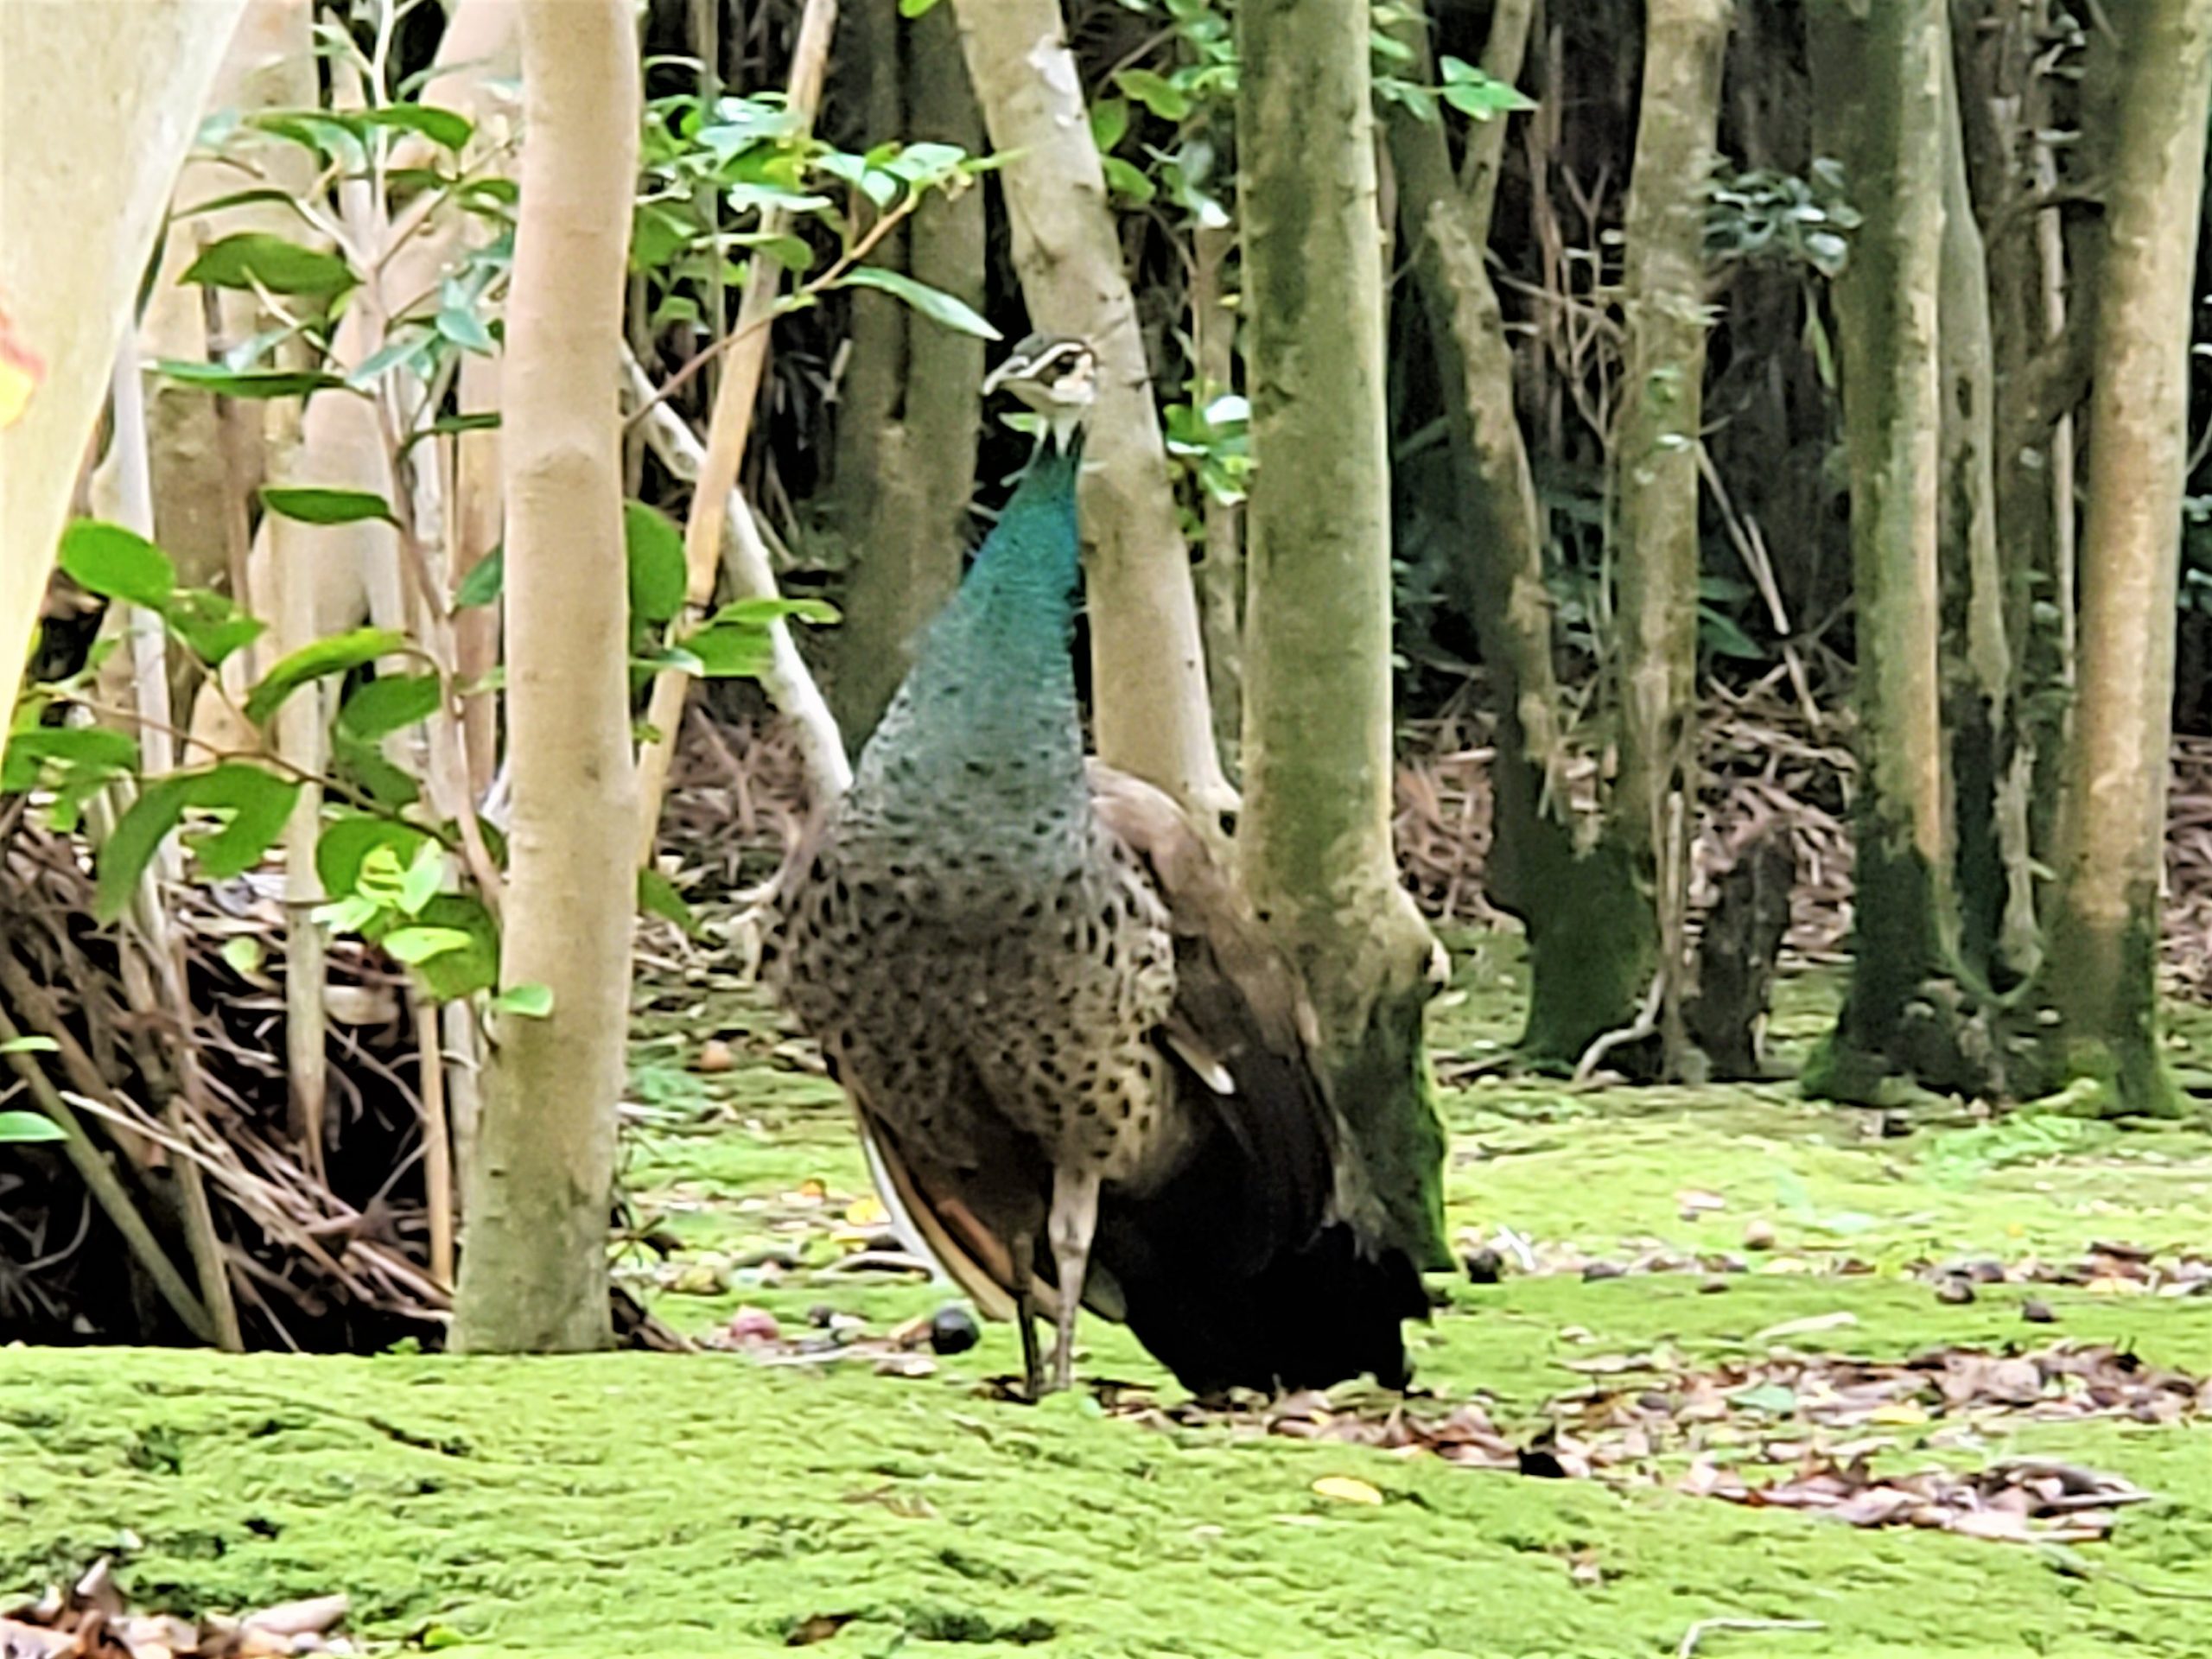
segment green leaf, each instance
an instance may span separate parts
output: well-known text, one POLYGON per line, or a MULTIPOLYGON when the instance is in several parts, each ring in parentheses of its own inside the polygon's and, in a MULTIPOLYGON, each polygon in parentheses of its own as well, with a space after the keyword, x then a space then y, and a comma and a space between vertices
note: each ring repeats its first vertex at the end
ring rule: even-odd
POLYGON ((1128 96, 1142 104, 1158 118, 1179 123, 1188 116, 1192 106, 1186 92, 1165 77, 1151 70, 1133 68, 1118 71, 1114 77, 1115 85, 1128 96))
POLYGON ((775 620, 794 619, 816 623, 834 624, 841 620, 839 612, 830 602, 812 597, 744 598, 722 606, 708 619, 707 626, 732 624, 760 626, 775 620))
POLYGON ((405 637, 393 630, 363 627, 313 642, 278 661, 249 694, 243 711, 255 725, 263 725, 296 690, 315 680, 346 671, 405 648, 405 637))
POLYGON ((553 1012, 554 1000, 551 989, 542 984, 531 982, 512 986, 492 999, 488 1007, 493 1012, 529 1019, 545 1019, 553 1012))
POLYGON ((416 779, 386 759, 375 741, 362 739, 340 724, 332 728, 332 760, 338 776, 390 810, 401 810, 416 804, 422 791, 416 779))
POLYGON ((339 376, 318 371, 261 370, 232 369, 223 365, 175 359, 161 359, 154 365, 160 373, 175 381, 219 394, 249 399, 263 399, 307 395, 320 390, 347 389, 347 382, 339 376))
POLYGON ((502 544, 493 548, 471 568, 455 592, 453 602, 456 609, 480 607, 497 601, 502 594, 504 575, 504 548, 502 544))
POLYGON ((226 762, 199 778, 189 804, 196 807, 229 810, 232 815, 226 824, 211 833, 187 839, 200 870, 211 879, 224 880, 252 868, 283 832, 300 790, 299 782, 245 762, 226 762))
POLYGON ((416 918, 421 928, 465 934, 467 942, 452 949, 442 949, 422 962, 411 964, 436 999, 446 1002, 493 988, 498 979, 499 938, 497 926, 479 900, 465 893, 446 893, 435 897, 416 918))
POLYGON ((1116 148, 1127 132, 1129 123, 1129 111, 1126 100, 1116 99, 1100 99, 1091 106, 1090 118, 1095 144, 1103 156, 1116 148))
POLYGON ((1700 607, 1698 614, 1700 645, 1715 655, 1751 661, 1764 661, 1767 654, 1730 615, 1708 608, 1700 607))
POLYGON ((352 894, 359 890, 363 867, 372 853, 385 848, 404 867, 410 866, 433 837, 417 826, 368 814, 348 812, 338 817, 324 827, 317 841, 315 859, 317 874, 326 892, 336 895, 352 894))
POLYGON ((417 324, 410 324, 392 330, 385 345, 354 368, 344 381, 350 389, 359 391, 371 387, 383 374, 400 367, 418 371, 427 366, 436 353, 437 334, 417 324))
POLYGON ((688 593, 688 572, 682 532, 664 514, 641 502, 632 500, 624 504, 624 528, 627 563, 629 604, 632 620, 659 626, 681 613, 688 593))
POLYGON ((359 118, 372 125, 420 133, 449 151, 458 152, 465 147, 474 130, 473 124, 462 115, 447 109, 415 104, 399 104, 363 112, 359 118))
POLYGON ((48 767, 65 773, 87 775, 94 786, 118 773, 135 771, 141 763, 138 745, 129 734, 102 727, 33 727, 23 728, 7 734, 4 762, 0 762, 0 791, 20 791, 35 787, 48 767))
POLYGON ((269 510, 286 518, 310 524, 333 525, 376 520, 397 524, 397 520, 385 498, 372 492, 339 488, 264 486, 259 493, 269 510))
POLYGON ((952 296, 902 273, 880 267, 861 266, 847 272, 840 285, 877 289, 893 295, 930 320, 954 331, 988 340, 1001 339, 1000 333, 964 302, 952 296))
POLYGON ((447 306, 437 313, 435 324, 438 334, 465 349, 484 355, 493 355, 498 348, 496 340, 485 321, 474 312, 460 306, 447 306))
POLYGON ((167 629, 207 665, 216 666, 266 631, 267 624, 238 611, 227 597, 208 589, 188 588, 175 592, 162 612, 167 629))
POLYGON ((241 976, 249 977, 258 974, 264 963, 265 954, 263 945, 257 938, 249 934, 235 935, 225 941, 219 952, 222 960, 241 976))
POLYGON ((0 1144, 23 1144, 60 1142, 68 1139, 66 1132, 47 1117, 34 1112, 21 1110, 0 1111, 0 1144))
POLYGON ((1156 197, 1157 188, 1152 179, 1132 163, 1119 156, 1102 156, 1102 166, 1107 184, 1115 194, 1136 205, 1147 204, 1156 197))
POLYGON ((60 1046, 52 1038, 35 1034, 22 1036, 0 1043, 0 1055, 29 1052, 58 1052, 60 1046))
POLYGON ((925 16, 938 3, 938 0, 899 0, 899 10, 902 17, 912 19, 925 16))
POLYGON ((147 783, 96 855, 95 917, 102 922, 112 922, 124 912, 143 874, 164 839, 181 819, 198 778, 194 774, 172 774, 147 783))
POLYGON ((474 942, 468 931, 453 928, 422 925, 398 928, 385 935, 378 943, 394 959, 409 965, 419 965, 443 954, 468 948, 474 942))
POLYGON ((679 648, 690 652, 698 661, 697 676, 707 678, 756 677, 769 665, 772 657, 770 639, 764 628, 750 624, 707 626, 677 642, 679 648))
POLYGON ((399 894, 399 908, 410 916, 418 915, 443 888, 447 873, 445 858, 442 849, 427 845, 418 849, 404 873, 399 894))
POLYGON ((271 233, 238 232, 209 245, 179 278, 181 283, 250 290, 257 286, 279 294, 334 298, 357 284, 358 278, 344 259, 334 254, 311 249, 271 233))
POLYGON ((1797 1395, 1790 1388, 1778 1383, 1766 1383, 1740 1391, 1730 1397, 1730 1403, 1741 1408, 1777 1416, 1793 1414, 1797 1408, 1797 1395))
POLYGON ((427 719, 439 706, 442 694, 439 678, 435 673, 384 675, 359 687, 346 699, 339 716, 340 722, 354 735, 371 741, 427 719))
POLYGON ((175 569, 169 556, 150 541, 118 524, 81 518, 71 524, 62 536, 59 555, 60 567, 77 583, 90 592, 159 610, 175 588, 175 569))
POLYGON ((696 937, 699 930, 693 912, 672 881, 658 869, 640 866, 637 880, 637 905, 645 912, 672 922, 687 934, 696 937))
POLYGON ((233 761, 205 771, 172 773, 146 784, 97 855, 95 914, 101 921, 112 921, 126 909, 133 892, 162 842, 190 808, 222 809, 232 813, 227 824, 194 841, 191 849, 206 874, 216 879, 235 875, 253 866, 282 832, 300 786, 251 763, 233 761))

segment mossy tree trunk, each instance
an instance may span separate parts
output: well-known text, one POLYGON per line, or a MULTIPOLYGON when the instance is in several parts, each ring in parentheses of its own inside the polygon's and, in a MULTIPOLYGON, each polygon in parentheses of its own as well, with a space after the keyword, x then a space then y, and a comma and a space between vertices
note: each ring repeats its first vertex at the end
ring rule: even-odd
POLYGON ((2037 953, 2025 777, 2013 771, 2012 665, 2004 573, 1998 543, 1993 324, 1988 251, 1974 212, 1960 88, 1947 21, 1938 56, 1942 213, 1938 326, 1942 408, 1938 537, 1943 605, 1943 721, 1950 746, 1961 969, 1980 984, 2016 983, 2032 970, 2037 953))
MULTIPOLYGON (((976 406, 984 364, 982 342, 924 321, 888 295, 862 289, 854 293, 853 354, 838 407, 836 476, 842 517, 855 556, 836 648, 834 690, 840 726, 849 746, 863 743, 911 664, 912 645, 922 626, 950 597, 961 575, 965 512, 977 456, 976 406)), ((867 142, 929 140, 980 152, 984 135, 950 11, 940 5, 916 20, 901 20, 890 6, 859 5, 844 11, 844 54, 861 76, 867 142)), ((938 202, 912 220, 881 263, 899 263, 914 277, 982 309, 986 266, 983 192, 977 188, 938 202)))
POLYGON ((2048 996, 2059 1018, 2051 1042, 2064 1072, 2096 1079, 2113 1113, 2178 1114, 2183 1105, 2161 1049, 2157 987, 2181 511, 2188 445, 2188 380, 2195 260, 2212 79, 2212 13, 2198 0, 2135 0, 2109 12, 2119 78, 2096 312, 2081 586, 2080 683, 2063 768, 2048 996))
POLYGON ((1613 460, 1619 577, 1621 749, 1611 820, 1649 899, 1643 927, 1656 957, 1662 1071, 1670 1078, 1688 1076, 1694 1064, 1681 1014, 1686 988, 1689 849, 1696 810, 1696 690, 1701 393, 1710 314, 1706 294, 1704 225, 1732 0, 1651 0, 1648 6, 1639 125, 1626 213, 1623 302, 1628 327, 1623 411, 1613 460))
MULTIPOLYGON (((1499 715, 1493 773, 1495 836, 1487 887, 1491 901, 1523 922, 1530 946, 1531 1001, 1522 1050, 1531 1059, 1571 1063, 1600 1034, 1630 1022, 1650 977, 1651 941, 1629 860, 1617 841, 1581 836, 1567 799, 1550 597, 1544 583, 1542 518, 1514 397, 1514 361, 1484 255, 1497 175, 1496 149, 1478 132, 1464 181, 1453 175, 1442 130, 1395 105, 1386 117, 1401 220, 1436 354, 1458 467, 1459 523, 1468 552, 1464 585, 1499 715)), ((1505 0, 1497 8, 1481 67, 1509 85, 1519 77, 1534 0, 1505 0)), ((1396 26, 1398 36, 1414 53, 1408 76, 1431 81, 1436 73, 1426 27, 1417 16, 1396 26)))
POLYGON ((525 132, 504 385, 509 728, 512 760, 512 867, 503 915, 501 984, 550 987, 550 1014, 499 1021, 473 1168, 451 1343, 461 1351, 582 1351, 611 1340, 606 1240, 626 1023, 637 785, 630 750, 626 577, 615 369, 620 359, 626 246, 636 164, 640 76, 633 11, 625 0, 574 0, 522 11, 525 132))
POLYGON ((1425 1264, 1444 1265, 1440 1185, 1444 1145, 1421 1039, 1439 950, 1398 879, 1392 846, 1391 598, 1382 270, 1365 0, 1242 0, 1236 21, 1242 72, 1237 113, 1247 343, 1255 470, 1249 498, 1243 746, 1247 805, 1238 838, 1246 883, 1260 912, 1305 972, 1320 1016, 1324 1071, 1356 1137, 1389 1237, 1425 1264))
POLYGON ((1842 161, 1862 222, 1834 294, 1839 324, 1854 572, 1861 780, 1856 807, 1855 931, 1852 976, 1837 1028, 1806 1073, 1807 1089, 1837 1097, 1871 1101, 1894 1069, 1910 1000, 1956 957, 1956 910, 1950 874, 1952 836, 1939 675, 1942 451, 1939 343, 1943 226, 1942 0, 1819 0, 1810 11, 1816 146, 1842 161))
POLYGON ((1100 355, 1100 375, 1083 487, 1096 741, 1102 759, 1167 790, 1216 830, 1235 800, 1214 743, 1201 633, 1186 546, 1174 507, 1142 336, 1074 58, 1067 45, 1058 0, 950 0, 993 149, 1010 158, 996 175, 1012 230, 1014 257, 1034 328, 1084 337, 1100 355))

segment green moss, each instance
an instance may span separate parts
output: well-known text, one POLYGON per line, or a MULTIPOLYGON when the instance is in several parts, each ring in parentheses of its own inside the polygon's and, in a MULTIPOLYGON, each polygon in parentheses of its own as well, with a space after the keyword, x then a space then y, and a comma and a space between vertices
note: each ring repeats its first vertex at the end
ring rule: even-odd
MULTIPOLYGON (((1827 1628, 1726 1649, 1783 1659, 2199 1658, 2211 1651, 2194 1609, 2129 1586, 2204 1591, 2212 1548, 2212 1429, 2088 1421, 1986 1428, 1978 1444, 1898 1449, 1905 1459, 2044 1455, 2122 1473, 2154 1493, 2071 1578, 2040 1553, 1912 1530, 1873 1531, 1659 1492, 1463 1471, 1360 1448, 1158 1432, 1091 1415, 1072 1399, 1035 1410, 976 1396, 975 1383, 1016 1365, 1012 1332, 989 1326, 982 1346, 919 1381, 759 1365, 737 1356, 340 1359, 0 1351, 0 1596, 69 1571, 123 1541, 122 1579, 142 1600, 200 1611, 346 1589, 361 1630, 391 1643, 433 1628, 487 1656, 767 1655, 812 1618, 844 1618, 823 1654, 1415 1659, 1642 1659, 1674 1651, 1691 1624, 1713 1617, 1816 1618, 1827 1628), (1384 1493, 1377 1508, 1329 1503, 1312 1483, 1352 1474, 1384 1493), (1594 1586, 1569 1576, 1579 1554, 1605 1575, 1594 1586)), ((1911 1265, 1972 1256, 2064 1261, 2113 1236, 2171 1252, 2212 1238, 2212 1133, 2182 1126, 2133 1131, 2048 1114, 1929 1125, 1882 1141, 1789 1086, 1586 1091, 1491 1078, 1441 1094, 1452 1150, 1444 1192, 1450 1229, 1627 1263, 1649 1250, 1745 1256, 1744 1273, 1648 1273, 1587 1283, 1572 1271, 1464 1286, 1415 1343, 1421 1381, 1446 1395, 1484 1389, 1501 1423, 1524 1430, 1587 1359, 1668 1341, 1697 1361, 1736 1354, 1772 1325, 1820 1314, 1850 1317, 1812 1340, 1871 1357, 2062 1336, 2125 1344, 2159 1363, 2212 1371, 2212 1302, 2037 1287, 2058 1325, 2023 1325, 2024 1286, 1990 1286, 1968 1306, 1939 1304, 1911 1265), (1773 1230, 1770 1249, 1743 1249, 1754 1217, 1773 1230)), ((686 1046, 649 1037, 637 1057, 654 1105, 627 1145, 632 1201, 675 1239, 672 1268, 785 1249, 798 1270, 708 1297, 659 1295, 661 1316, 697 1332, 749 1300, 797 1324, 820 1301, 884 1325, 940 1304, 942 1287, 831 1273, 836 1223, 866 1184, 843 1107, 747 1001, 711 994, 683 1004, 690 1031, 732 1038, 739 1069, 692 1078, 686 1046)), ((1507 1042, 1522 1012, 1515 944, 1484 939, 1460 950, 1461 979, 1432 1023, 1447 1060, 1507 1042)), ((1774 1033, 1792 1057, 1833 1019, 1830 986, 1786 982, 1774 1033)), ((1084 1372, 1163 1382, 1122 1331, 1085 1320, 1084 1372)))

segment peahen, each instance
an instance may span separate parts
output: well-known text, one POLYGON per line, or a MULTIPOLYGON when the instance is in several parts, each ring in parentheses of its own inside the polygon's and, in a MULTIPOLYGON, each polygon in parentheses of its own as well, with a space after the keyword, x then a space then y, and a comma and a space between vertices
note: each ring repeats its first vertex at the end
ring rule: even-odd
POLYGON ((1192 1389, 1319 1386, 1366 1372, 1393 1386, 1406 1377, 1401 1320, 1427 1307, 1412 1262, 1374 1236, 1358 1175, 1309 1057, 1313 1018, 1300 986, 1180 809, 1160 790, 1084 759, 1070 649, 1080 565, 1075 491, 1096 362, 1083 341, 1033 336, 988 379, 1045 415, 1039 449, 955 598, 925 632, 913 668, 859 760, 854 785, 798 847, 779 884, 763 964, 851 1097, 884 1180, 947 1268, 988 1314, 1018 1319, 1032 1397, 1046 1386, 1033 1319, 1056 1319, 1050 1385, 1069 1386, 1077 1306, 1126 1321, 1141 1341, 1192 1389))

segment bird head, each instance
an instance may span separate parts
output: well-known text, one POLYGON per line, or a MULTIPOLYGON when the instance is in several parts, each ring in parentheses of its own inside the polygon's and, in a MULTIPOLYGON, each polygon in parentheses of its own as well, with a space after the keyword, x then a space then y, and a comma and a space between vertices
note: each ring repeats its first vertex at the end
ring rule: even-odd
POLYGON ((1045 418, 1048 443, 1065 452, 1087 416, 1096 391, 1096 357, 1087 341, 1071 336, 1034 334, 1022 340, 982 383, 985 397, 1002 390, 1045 418))

